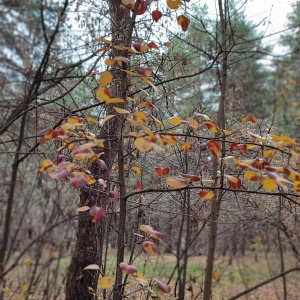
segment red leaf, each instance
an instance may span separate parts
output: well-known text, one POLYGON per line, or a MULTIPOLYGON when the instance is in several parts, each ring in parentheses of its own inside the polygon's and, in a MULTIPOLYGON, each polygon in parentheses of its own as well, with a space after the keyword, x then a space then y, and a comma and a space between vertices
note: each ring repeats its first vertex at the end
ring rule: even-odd
POLYGON ((160 289, 165 293, 170 293, 171 289, 170 286, 154 278, 153 279, 157 284, 159 288, 160 289))
POLYGON ((161 176, 168 175, 170 170, 168 167, 164 168, 157 167, 156 169, 155 167, 155 172, 159 175, 157 176, 161 176))
POLYGON ((144 242, 143 243, 143 249, 148 253, 152 255, 158 253, 158 250, 156 244, 150 241, 146 241, 144 242))
POLYGON ((99 222, 103 220, 105 218, 106 214, 105 210, 101 207, 94 206, 90 209, 89 213, 91 216, 91 221, 94 222, 99 222))
POLYGON ((120 195, 119 191, 109 191, 108 193, 108 197, 111 198, 112 198, 116 201, 119 199, 120 195))
POLYGON ((179 176, 182 177, 183 177, 189 180, 189 181, 196 182, 200 181, 201 179, 199 176, 190 174, 186 174, 180 173, 179 176))
POLYGON ((190 20, 186 17, 184 15, 180 15, 179 17, 178 15, 177 21, 178 23, 181 27, 184 32, 187 31, 188 27, 190 23, 190 20))
POLYGON ((140 74, 143 75, 150 75, 152 73, 152 69, 150 68, 146 68, 138 66, 139 67, 135 67, 135 71, 140 74))
POLYGON ((152 17, 155 22, 158 22, 162 15, 162 14, 159 10, 156 10, 152 11, 152 17))
POLYGON ((136 190, 139 191, 143 190, 143 186, 141 182, 138 180, 137 179, 136 190))

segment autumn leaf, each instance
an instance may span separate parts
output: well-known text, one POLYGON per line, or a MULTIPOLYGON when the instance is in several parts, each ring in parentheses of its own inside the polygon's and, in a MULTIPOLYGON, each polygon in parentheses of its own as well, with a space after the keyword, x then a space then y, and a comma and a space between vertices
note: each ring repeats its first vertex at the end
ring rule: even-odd
POLYGON ((167 0, 167 6, 171 9, 177 9, 181 6, 180 5, 184 4, 179 0, 167 0))
POLYGON ((143 249, 148 253, 152 255, 157 254, 158 252, 158 250, 156 244, 150 241, 147 241, 143 242, 143 249))
POLYGON ((156 108, 153 104, 152 102, 148 101, 143 101, 145 102, 140 102, 139 105, 141 107, 150 109, 154 109, 156 108))
POLYGON ((186 32, 190 23, 190 20, 186 17, 184 15, 180 15, 179 17, 178 15, 177 22, 181 27, 184 32, 186 32))
POLYGON ((265 178, 267 179, 262 180, 262 184, 265 189, 271 191, 275 190, 279 187, 278 186, 274 179, 270 178, 265 178))
POLYGON ((170 286, 154 278, 153 277, 153 281, 155 281, 155 282, 159 288, 159 289, 165 293, 167 293, 167 294, 171 292, 171 290, 170 286))
POLYGON ((102 277, 98 279, 98 286, 103 289, 108 289, 112 287, 114 285, 115 281, 113 278, 109 277, 102 277))
POLYGON ((102 86, 106 86, 110 84, 112 82, 113 78, 113 77, 110 71, 107 71, 103 73, 102 74, 99 79, 98 82, 99 85, 102 86))
POLYGON ((91 217, 91 222, 95 222, 93 223, 99 222, 103 220, 105 218, 106 214, 105 210, 102 207, 94 206, 90 209, 89 213, 91 217))
POLYGON ((146 45, 145 45, 138 43, 133 43, 132 45, 135 51, 142 53, 143 53, 148 50, 149 47, 146 45))
POLYGON ((161 17, 162 17, 162 13, 158 10, 154 10, 154 12, 153 10, 151 14, 153 19, 155 22, 158 22, 161 17))
POLYGON ((152 73, 152 69, 150 68, 146 68, 138 66, 139 67, 135 67, 135 71, 140 74, 144 76, 146 75, 150 75, 152 73))
POLYGON ((138 180, 137 179, 136 188, 137 191, 142 191, 143 190, 143 186, 141 182, 138 180))
POLYGON ((220 130, 216 123, 214 122, 213 122, 206 121, 201 124, 205 125, 208 129, 208 130, 214 133, 216 133, 220 132, 220 130))
POLYGON ((156 169, 155 167, 155 172, 156 172, 158 176, 162 176, 167 175, 169 174, 170 170, 168 167, 164 168, 157 167, 156 169))
POLYGON ((148 286, 148 283, 145 276, 141 274, 131 274, 135 281, 136 281, 143 286, 148 286))
POLYGON ((143 137, 139 137, 135 139, 134 144, 137 149, 141 152, 145 152, 151 150, 153 146, 152 142, 147 138, 143 137))
POLYGON ((118 200, 120 196, 120 192, 118 191, 109 191, 108 193, 108 197, 110 198, 114 198, 112 199, 116 201, 118 200))
POLYGON ((221 153, 221 148, 219 144, 216 140, 213 139, 211 140, 207 143, 206 142, 206 147, 209 148, 209 149, 215 157, 219 158, 221 153))
POLYGON ((142 172, 141 168, 137 167, 132 167, 131 169, 134 173, 139 174, 143 173, 142 172))
POLYGON ((192 144, 188 142, 180 144, 180 149, 182 149, 184 151, 191 151, 192 147, 192 144))
POLYGON ((82 206, 78 208, 75 210, 79 212, 84 212, 90 209, 90 206, 82 206))
POLYGON ((175 189, 181 189, 187 187, 189 183, 189 181, 185 179, 177 177, 167 177, 167 184, 171 187, 175 189))
POLYGON ((96 96, 99 101, 108 101, 110 98, 110 93, 108 89, 104 88, 98 88, 96 92, 96 96))
POLYGON ((147 117, 145 113, 141 111, 135 111, 133 115, 133 119, 137 121, 142 124, 145 124, 147 120, 147 117))
POLYGON ((117 107, 113 107, 116 112, 120 114, 130 114, 130 112, 129 111, 122 108, 117 107))
POLYGON ((151 41, 151 42, 147 44, 148 47, 152 49, 159 49, 159 48, 155 42, 151 41))
POLYGON ((99 270, 100 269, 99 265, 95 264, 91 264, 87 266, 83 269, 86 270, 99 270))
POLYGON ((226 177, 228 181, 229 186, 233 189, 235 190, 239 190, 241 186, 241 180, 237 177, 229 175, 224 175, 224 177, 226 177))
POLYGON ((220 273, 218 271, 214 271, 212 275, 212 276, 215 281, 219 281, 220 277, 220 273))
POLYGON ((188 174, 180 173, 179 176, 184 178, 188 180, 193 182, 197 182, 201 180, 201 177, 197 176, 198 175, 188 174))
POLYGON ((257 124, 260 122, 252 115, 247 115, 249 116, 244 117, 242 121, 244 122, 248 122, 246 121, 251 122, 257 124))
POLYGON ((259 181, 261 180, 261 176, 257 173, 253 171, 249 170, 245 172, 244 177, 246 179, 250 181, 259 181))
POLYGON ((128 274, 132 274, 137 272, 137 267, 133 265, 128 265, 127 263, 123 262, 122 261, 119 265, 123 273, 128 274))
POLYGON ((208 200, 212 199, 215 195, 213 192, 205 190, 199 192, 199 197, 203 200, 208 200))
POLYGON ((113 44, 112 43, 110 40, 103 38, 97 38, 93 40, 95 41, 93 42, 101 42, 109 44, 113 44))

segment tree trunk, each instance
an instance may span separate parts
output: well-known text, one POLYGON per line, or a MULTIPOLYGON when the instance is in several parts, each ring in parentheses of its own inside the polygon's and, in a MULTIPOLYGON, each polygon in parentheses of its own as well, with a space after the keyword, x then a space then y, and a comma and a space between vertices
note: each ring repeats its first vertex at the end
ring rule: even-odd
MULTIPOLYGON (((80 213, 78 223, 78 230, 76 240, 76 247, 72 258, 67 277, 66 298, 68 300, 97 299, 97 284, 99 275, 99 271, 83 270, 88 264, 98 264, 101 271, 101 265, 104 241, 106 237, 106 225, 105 220, 99 223, 92 223, 86 214, 80 213)), ((117 262, 124 260, 124 238, 126 214, 126 202, 121 202, 125 192, 124 179, 124 162, 122 133, 123 121, 122 114, 117 117, 109 120, 105 124, 105 128, 98 138, 109 139, 110 142, 105 143, 104 155, 100 157, 105 161, 108 168, 108 172, 104 174, 95 166, 92 169, 92 174, 96 174, 96 179, 102 176, 108 177, 112 168, 113 162, 118 154, 120 195, 120 216, 119 221, 117 262)), ((120 2, 114 0, 109 1, 110 8, 111 26, 113 45, 130 46, 132 31, 129 26, 133 23, 129 11, 120 7, 120 2)), ((110 89, 111 97, 126 99, 127 83, 126 73, 120 70, 120 67, 113 65, 111 69, 113 80, 110 89)), ((107 202, 107 195, 95 192, 95 185, 92 190, 85 188, 81 191, 80 200, 80 206, 86 205, 91 206, 95 205, 105 207, 107 202)), ((117 277, 114 292, 114 299, 121 299, 121 289, 122 273, 117 265, 116 275, 117 277)), ((113 48, 112 51, 113 56, 119 56, 128 57, 127 51, 120 51, 113 48)), ((124 104, 107 105, 107 115, 117 113, 113 110, 113 106, 124 107, 124 104)), ((121 69, 128 68, 124 64, 121 69)))

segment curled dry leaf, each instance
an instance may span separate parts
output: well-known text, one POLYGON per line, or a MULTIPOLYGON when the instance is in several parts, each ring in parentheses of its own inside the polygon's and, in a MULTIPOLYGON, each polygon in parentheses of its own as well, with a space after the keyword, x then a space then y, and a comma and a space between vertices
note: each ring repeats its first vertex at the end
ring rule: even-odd
POLYGON ((100 269, 99 265, 95 264, 91 264, 87 266, 83 269, 86 270, 99 270, 100 269))
POLYGON ((123 273, 128 274, 132 274, 137 272, 137 267, 133 265, 128 265, 127 263, 123 262, 122 261, 119 265, 123 273))

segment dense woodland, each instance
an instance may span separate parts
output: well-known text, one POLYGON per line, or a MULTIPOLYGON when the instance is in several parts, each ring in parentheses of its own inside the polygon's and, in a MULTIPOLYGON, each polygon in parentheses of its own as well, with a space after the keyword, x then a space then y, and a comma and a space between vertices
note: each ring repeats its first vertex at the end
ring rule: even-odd
MULTIPOLYGON (((0 153, 1 175, 0 203, 0 299, 30 300, 147 299, 300 299, 296 287, 300 278, 300 221, 298 217, 300 202, 300 99, 300 45, 300 2, 292 1, 292 12, 286 18, 286 29, 273 35, 282 49, 282 55, 275 54, 260 26, 247 19, 245 11, 247 1, 215 0, 212 8, 201 1, 173 0, 156 1, 146 0, 47 0, 3 0, 0 4, 0 153)), ((264 16, 261 21, 267 23, 270 16, 264 16)))

